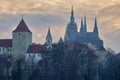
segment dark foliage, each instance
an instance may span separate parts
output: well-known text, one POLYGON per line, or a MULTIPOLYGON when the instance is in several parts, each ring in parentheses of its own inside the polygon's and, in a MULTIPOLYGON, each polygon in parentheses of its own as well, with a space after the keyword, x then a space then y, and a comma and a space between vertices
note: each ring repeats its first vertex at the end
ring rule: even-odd
POLYGON ((82 45, 72 45, 71 47, 67 46, 64 44, 54 44, 52 49, 47 49, 44 47, 42 54, 43 59, 38 62, 38 64, 32 64, 28 66, 24 59, 19 58, 15 61, 13 63, 12 57, 4 55, 1 55, 0 58, 1 59, 0 66, 0 80, 120 80, 120 55, 111 55, 110 57, 106 58, 106 61, 104 65, 98 60, 98 56, 90 49, 85 45, 81 44, 82 45))

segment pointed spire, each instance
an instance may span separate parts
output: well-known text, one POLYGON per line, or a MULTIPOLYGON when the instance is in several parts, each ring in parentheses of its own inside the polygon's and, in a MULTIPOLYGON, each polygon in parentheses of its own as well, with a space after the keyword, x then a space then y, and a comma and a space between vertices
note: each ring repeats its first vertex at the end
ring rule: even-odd
POLYGON ((94 28, 93 32, 99 33, 98 32, 97 21, 96 16, 95 19, 94 28))
POLYGON ((52 44, 52 38, 50 30, 50 29, 49 27, 48 32, 46 38, 46 44, 52 44))
POLYGON ((63 43, 63 40, 61 36, 58 43, 61 44, 63 43))
POLYGON ((72 5, 71 16, 70 21, 73 22, 74 22, 74 12, 73 7, 72 5))
POLYGON ((83 26, 83 18, 81 18, 81 25, 80 32, 83 32, 84 27, 83 26))
POLYGON ((87 32, 87 27, 86 20, 86 16, 84 16, 84 31, 87 32))

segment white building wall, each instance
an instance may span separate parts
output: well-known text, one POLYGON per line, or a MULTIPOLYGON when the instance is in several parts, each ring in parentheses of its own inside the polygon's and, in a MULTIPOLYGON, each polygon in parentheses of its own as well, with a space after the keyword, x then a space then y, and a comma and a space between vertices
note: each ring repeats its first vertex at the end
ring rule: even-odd
POLYGON ((0 54, 11 54, 12 52, 12 47, 0 47, 0 54))
POLYGON ((42 60, 42 58, 41 53, 27 53, 26 56, 26 61, 31 62, 32 60, 35 64, 36 63, 41 60, 42 60))

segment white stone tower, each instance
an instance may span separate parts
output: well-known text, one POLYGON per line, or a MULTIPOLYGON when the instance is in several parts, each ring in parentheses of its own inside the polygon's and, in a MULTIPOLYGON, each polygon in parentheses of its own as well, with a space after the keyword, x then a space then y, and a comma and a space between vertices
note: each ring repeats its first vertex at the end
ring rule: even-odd
POLYGON ((25 56, 26 53, 29 46, 30 45, 32 44, 32 33, 27 26, 23 19, 22 19, 15 30, 12 32, 12 40, 13 38, 12 43, 12 47, 13 55, 18 56, 22 56, 20 55, 25 56))

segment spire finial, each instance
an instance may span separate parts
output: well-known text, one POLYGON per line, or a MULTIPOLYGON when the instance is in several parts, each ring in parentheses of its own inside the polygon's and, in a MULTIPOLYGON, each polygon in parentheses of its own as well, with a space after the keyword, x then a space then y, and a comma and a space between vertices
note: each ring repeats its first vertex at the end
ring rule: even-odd
POLYGON ((48 31, 46 38, 46 44, 52 44, 52 38, 50 28, 49 26, 48 31))
POLYGON ((95 26, 97 26, 97 20, 95 16, 95 26))
POLYGON ((23 19, 23 14, 21 14, 21 18, 23 19))
POLYGON ((73 11, 73 4, 72 6, 72 13, 73 11))
POLYGON ((72 4, 71 16, 71 17, 70 21, 73 22, 74 22, 74 13, 73 6, 72 4))

